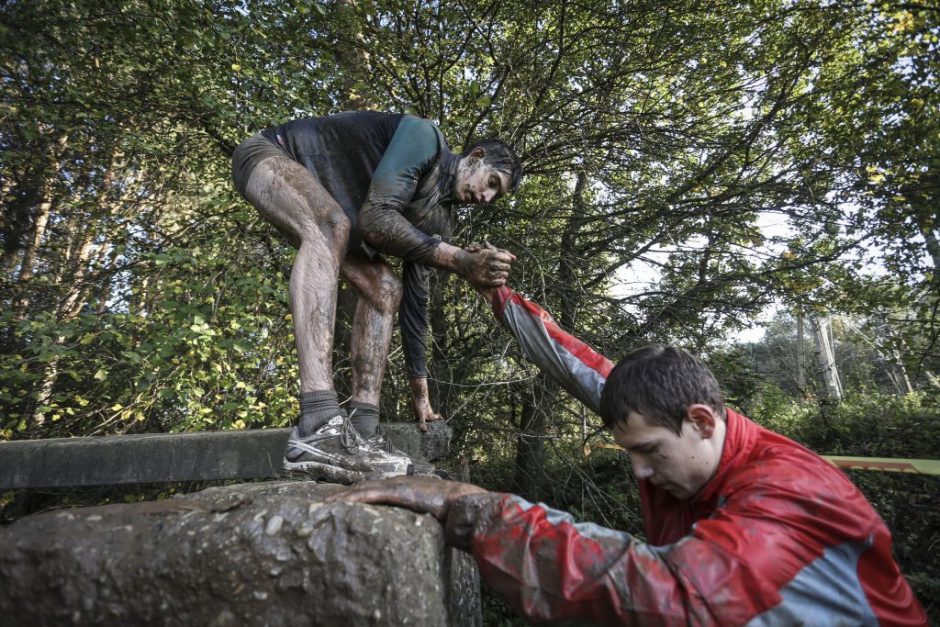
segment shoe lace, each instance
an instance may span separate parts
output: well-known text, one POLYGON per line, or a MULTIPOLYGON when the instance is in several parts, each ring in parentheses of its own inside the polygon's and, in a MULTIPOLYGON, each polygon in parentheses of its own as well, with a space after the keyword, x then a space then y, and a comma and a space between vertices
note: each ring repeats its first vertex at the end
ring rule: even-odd
POLYGON ((348 452, 355 452, 359 449, 358 438, 358 434, 349 419, 343 421, 343 424, 340 436, 340 443, 348 452))

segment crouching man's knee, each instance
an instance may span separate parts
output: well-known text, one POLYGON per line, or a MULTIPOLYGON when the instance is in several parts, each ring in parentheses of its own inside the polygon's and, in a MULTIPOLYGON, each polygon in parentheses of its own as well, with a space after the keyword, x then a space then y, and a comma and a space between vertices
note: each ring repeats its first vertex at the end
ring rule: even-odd
POLYGON ((401 281, 386 265, 377 282, 376 289, 372 305, 384 314, 392 315, 398 308, 402 298, 403 290, 401 281))

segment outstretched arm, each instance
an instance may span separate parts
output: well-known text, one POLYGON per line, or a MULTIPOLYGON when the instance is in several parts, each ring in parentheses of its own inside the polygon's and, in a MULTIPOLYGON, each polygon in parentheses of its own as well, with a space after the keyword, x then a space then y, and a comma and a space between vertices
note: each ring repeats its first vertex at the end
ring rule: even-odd
POLYGON ((606 379, 613 367, 612 362, 587 344, 562 329, 544 309, 505 286, 493 288, 478 288, 479 292, 490 304, 496 317, 512 334, 520 346, 526 358, 594 412, 599 413, 600 396, 606 379))
POLYGON ((514 495, 490 492, 470 484, 420 477, 397 477, 389 480, 364 482, 328 498, 328 502, 340 501, 392 505, 434 515, 444 526, 446 544, 471 552, 480 568, 482 579, 521 615, 534 621, 573 619, 590 620, 594 624, 687 624, 691 622, 715 622, 706 605, 696 597, 693 584, 664 555, 637 541, 629 534, 587 523, 577 524, 565 513, 530 503, 514 495))
MULTIPOLYGON (((599 625, 634 625, 743 624, 763 615, 767 624, 806 622, 817 624, 876 624, 874 615, 855 576, 861 554, 870 550, 870 539, 846 543, 847 515, 833 506, 826 515, 837 523, 822 527, 787 524, 780 516, 779 499, 767 497, 780 474, 775 468, 763 481, 744 483, 716 517, 700 521, 675 544, 652 547, 628 533, 588 523, 575 523, 570 515, 513 495, 490 492, 470 484, 418 477, 403 477, 360 484, 327 500, 396 505, 431 514, 443 523, 447 544, 472 552, 483 580, 521 615, 532 621, 586 620, 599 625), (839 594, 833 594, 833 585, 841 586, 839 594)), ((796 513, 821 506, 817 498, 787 504, 796 513)), ((884 533, 882 551, 890 555, 890 542, 884 533)), ((916 604, 907 587, 903 603, 916 604)), ((890 578, 903 582, 895 569, 890 578)))
POLYGON ((427 431, 427 422, 440 420, 441 416, 433 410, 430 401, 427 381, 428 373, 426 361, 427 344, 429 276, 431 271, 428 267, 410 262, 405 262, 403 273, 404 290, 399 312, 403 351, 409 378, 409 386, 412 396, 411 406, 420 430, 427 431))

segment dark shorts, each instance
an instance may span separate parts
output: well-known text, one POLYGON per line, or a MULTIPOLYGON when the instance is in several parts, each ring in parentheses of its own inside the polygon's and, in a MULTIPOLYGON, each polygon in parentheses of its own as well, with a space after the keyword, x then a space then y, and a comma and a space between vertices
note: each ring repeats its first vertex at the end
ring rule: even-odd
POLYGON ((238 192, 244 197, 249 178, 257 165, 266 158, 274 156, 291 157, 283 148, 267 139, 260 132, 243 141, 235 150, 232 157, 232 172, 234 184, 238 192))
MULTIPOLYGON (((238 192, 244 197, 249 179, 256 166, 266 158, 274 156, 292 158, 285 150, 259 133, 244 140, 235 150, 232 157, 232 173, 234 184, 238 192)), ((350 234, 348 244, 348 253, 364 255, 368 260, 383 260, 377 251, 362 240, 359 232, 354 228, 350 234)))

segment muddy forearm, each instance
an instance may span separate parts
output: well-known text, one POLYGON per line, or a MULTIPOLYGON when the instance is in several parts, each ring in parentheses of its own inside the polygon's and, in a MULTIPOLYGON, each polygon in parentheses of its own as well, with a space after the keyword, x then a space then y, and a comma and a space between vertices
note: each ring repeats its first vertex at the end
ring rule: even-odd
POLYGON ((442 242, 441 242, 434 251, 428 265, 435 268, 452 272, 465 277, 468 271, 469 255, 466 251, 461 248, 442 242))
POLYGON ((408 261, 436 267, 434 261, 437 249, 441 243, 439 239, 426 234, 418 229, 392 207, 377 206, 362 211, 359 218, 359 228, 365 241, 371 246, 384 253, 399 257, 408 261))

